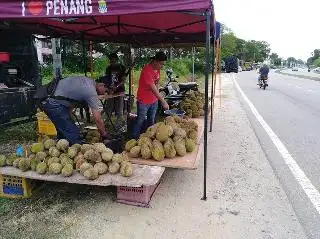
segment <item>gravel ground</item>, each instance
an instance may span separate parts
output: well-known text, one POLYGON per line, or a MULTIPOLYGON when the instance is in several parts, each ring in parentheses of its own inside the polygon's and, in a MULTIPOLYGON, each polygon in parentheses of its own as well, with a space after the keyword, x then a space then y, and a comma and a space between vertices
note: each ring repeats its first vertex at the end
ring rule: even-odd
POLYGON ((286 196, 261 148, 235 93, 232 82, 223 77, 222 107, 216 110, 213 132, 209 134, 209 139, 207 195, 208 199, 204 201, 200 200, 202 196, 203 166, 201 162, 199 169, 191 171, 185 170, 166 169, 161 182, 153 197, 150 208, 142 208, 120 204, 114 202, 115 192, 113 188, 90 187, 64 184, 44 184, 40 193, 31 199, 18 201, 4 213, 0 214, 0 238, 58 238, 79 239, 118 238, 189 239, 199 238, 204 239, 222 238, 239 239, 262 238, 289 239, 302 239, 306 237, 286 196))

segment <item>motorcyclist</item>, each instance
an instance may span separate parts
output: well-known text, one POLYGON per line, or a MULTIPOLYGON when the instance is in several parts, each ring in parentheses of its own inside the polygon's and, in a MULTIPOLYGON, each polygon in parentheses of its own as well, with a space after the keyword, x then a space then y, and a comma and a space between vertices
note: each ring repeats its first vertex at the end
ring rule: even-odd
POLYGON ((265 64, 264 64, 260 67, 259 71, 258 84, 259 86, 260 84, 261 78, 264 77, 268 78, 269 71, 269 67, 265 64))

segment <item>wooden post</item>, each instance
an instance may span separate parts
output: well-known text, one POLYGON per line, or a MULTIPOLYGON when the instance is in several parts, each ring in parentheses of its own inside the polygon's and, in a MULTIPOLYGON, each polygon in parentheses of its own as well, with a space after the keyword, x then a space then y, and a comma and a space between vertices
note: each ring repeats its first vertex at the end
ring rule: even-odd
POLYGON ((93 44, 91 40, 90 42, 90 68, 91 78, 93 78, 93 44))
POLYGON ((52 48, 53 66, 53 77, 55 78, 59 77, 62 78, 62 66, 61 55, 60 38, 52 38, 51 40, 52 44, 52 48))

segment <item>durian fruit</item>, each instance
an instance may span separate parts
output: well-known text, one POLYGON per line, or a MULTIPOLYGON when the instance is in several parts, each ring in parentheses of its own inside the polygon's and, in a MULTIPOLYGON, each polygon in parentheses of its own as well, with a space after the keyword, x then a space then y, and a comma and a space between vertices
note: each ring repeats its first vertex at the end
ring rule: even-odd
POLYGON ((13 163, 13 167, 19 168, 19 162, 21 158, 18 158, 14 160, 13 163))
POLYGON ((79 154, 74 158, 74 163, 76 163, 80 160, 85 160, 84 157, 85 156, 81 153, 77 153, 79 154))
POLYGON ((6 166, 6 156, 4 155, 0 155, 0 167, 2 167, 6 166))
POLYGON ((53 163, 49 165, 49 173, 53 174, 57 174, 56 175, 61 173, 62 167, 63 166, 59 163, 53 163))
POLYGON ((92 138, 87 140, 87 142, 94 143, 99 143, 101 141, 100 137, 92 137, 92 138))
POLYGON ((61 139, 57 142, 56 146, 58 149, 59 150, 63 152, 67 152, 67 151, 69 147, 69 142, 65 139, 61 139))
POLYGON ((70 177, 73 173, 73 165, 71 164, 65 164, 62 169, 61 171, 61 175, 65 177, 70 177))
POLYGON ((105 145, 104 143, 95 143, 94 142, 93 147, 97 152, 102 153, 107 151, 108 149, 105 145))
POLYGON ((152 155, 151 149, 147 144, 143 144, 141 147, 141 157, 144 159, 150 159, 152 155))
POLYGON ((97 162, 101 162, 102 160, 100 153, 92 149, 87 150, 84 154, 84 158, 89 162, 95 163, 97 162))
POLYGON ((140 156, 141 146, 135 146, 132 148, 131 149, 129 153, 129 156, 133 158, 138 158, 140 156))
POLYGON ((186 138, 185 140, 185 144, 187 152, 193 152, 196 146, 195 143, 192 139, 186 138))
POLYGON ((175 123, 175 120, 173 116, 167 116, 165 119, 165 123, 167 124, 171 123, 175 123))
POLYGON ((60 159, 60 160, 64 158, 69 158, 68 154, 64 153, 61 153, 59 157, 60 159))
POLYGON ((33 143, 31 147, 31 152, 33 153, 37 153, 44 150, 44 144, 39 142, 40 143, 33 143))
POLYGON ((176 152, 173 140, 170 138, 165 142, 163 148, 164 146, 165 157, 168 158, 172 158, 176 156, 176 152))
POLYGON ((165 158, 165 154, 163 146, 160 141, 156 140, 153 141, 152 155, 153 159, 155 159, 157 161, 161 161, 165 158))
POLYGON ((171 126, 174 131, 175 129, 180 128, 180 125, 177 123, 173 122, 169 122, 168 124, 167 122, 167 125, 171 126))
POLYGON ((121 163, 123 160, 123 155, 118 153, 117 153, 115 154, 114 154, 112 158, 112 162, 119 163, 121 163))
POLYGON ((183 140, 179 140, 175 142, 174 143, 175 149, 177 153, 178 156, 185 156, 186 154, 186 150, 185 141, 183 140))
POLYGON ((112 150, 108 148, 107 149, 105 152, 101 153, 102 160, 105 162, 108 162, 112 160, 114 154, 112 150))
MULTIPOLYGON (((36 171, 36 168, 38 164, 42 162, 42 160, 40 158, 36 157, 30 159, 29 157, 30 162, 30 166, 32 171, 36 171)), ((40 151, 38 154, 41 153, 40 151)))
POLYGON ((152 140, 150 138, 146 137, 141 137, 140 135, 140 138, 138 140, 138 145, 140 146, 145 145, 149 146, 150 149, 152 146, 152 140))
POLYGON ((106 164, 102 162, 98 162, 100 163, 96 163, 94 166, 94 169, 96 169, 99 175, 106 174, 108 172, 108 168, 107 164, 106 164))
MULTIPOLYGON (((36 154, 30 154, 28 158, 30 159, 28 160, 31 160, 35 158, 36 156, 36 154)), ((46 155, 46 157, 47 157, 47 156, 46 155)))
POLYGON ((195 141, 197 140, 198 134, 196 130, 190 130, 188 133, 188 138, 189 138, 195 141))
POLYGON ((163 122, 159 122, 157 123, 152 126, 151 126, 154 131, 157 132, 160 126, 162 126, 166 124, 163 122))
POLYGON ((80 167, 80 173, 83 175, 86 170, 93 168, 93 167, 90 163, 84 162, 80 167))
POLYGON ((55 146, 56 145, 56 141, 52 139, 48 138, 50 139, 45 140, 44 143, 44 148, 48 150, 49 149, 55 146))
POLYGON ((79 171, 81 166, 83 163, 87 163, 87 161, 83 158, 79 158, 81 159, 78 159, 75 165, 76 170, 78 170, 79 171))
POLYGON ((76 148, 78 153, 79 152, 81 151, 81 145, 79 144, 74 144, 70 147, 76 148))
POLYGON ((6 157, 6 165, 11 166, 13 165, 13 161, 18 158, 16 153, 14 153, 10 154, 10 155, 6 157))
POLYGON ((174 142, 179 141, 177 140, 182 140, 184 139, 180 136, 175 136, 172 138, 174 142))
POLYGON ((92 137, 100 137, 100 133, 96 130, 89 130, 87 134, 87 136, 92 137))
POLYGON ((137 145, 137 141, 134 139, 132 139, 128 141, 125 146, 125 150, 128 152, 134 147, 137 145))
POLYGON ((124 162, 126 163, 122 163, 121 166, 120 171, 121 175, 125 177, 129 177, 132 176, 133 172, 132 165, 130 162, 124 162))
POLYGON ((21 158, 19 162, 19 166, 18 166, 21 171, 24 172, 29 170, 30 168, 30 161, 29 159, 21 158))
POLYGON ((49 150, 49 155, 53 157, 59 157, 60 155, 60 151, 55 147, 51 147, 49 150))
POLYGON ((152 139, 155 138, 156 134, 157 130, 156 132, 156 127, 151 126, 149 127, 148 127, 146 131, 143 135, 148 138, 152 139))
POLYGON ((49 139, 51 138, 47 135, 43 135, 42 137, 41 135, 41 142, 43 143, 49 139))
POLYGON ((93 149, 93 146, 89 144, 82 144, 81 147, 81 151, 83 155, 87 150, 92 149, 93 149))
POLYGON ((176 115, 173 116, 173 117, 176 123, 181 123, 182 119, 180 116, 176 115))
POLYGON ((68 164, 71 164, 73 167, 74 161, 73 160, 67 157, 62 157, 64 158, 60 159, 60 162, 63 167, 68 164))
POLYGON ((47 153, 45 152, 41 152, 43 151, 39 152, 35 155, 35 157, 38 161, 42 161, 47 157, 47 153))
POLYGON ((73 159, 78 153, 78 149, 75 147, 71 146, 68 150, 68 154, 69 158, 73 159))
POLYGON ((119 172, 120 166, 120 164, 116 162, 113 162, 109 165, 108 170, 111 174, 115 174, 119 172))
POLYGON ((39 163, 36 167, 36 172, 39 174, 45 174, 47 171, 47 164, 44 162, 39 163))
POLYGON ((176 128, 174 131, 174 136, 180 136, 181 138, 185 138, 187 135, 186 131, 184 129, 180 128, 176 128))
POLYGON ((160 141, 160 142, 164 142, 173 134, 173 130, 171 126, 169 125, 160 125, 157 130, 156 137, 156 139, 160 141))
POLYGON ((99 176, 97 169, 93 168, 89 168, 91 169, 87 169, 83 174, 83 177, 84 175, 87 179, 91 180, 94 180, 98 178, 99 176))
POLYGON ((49 166, 54 163, 60 163, 60 159, 56 157, 52 157, 48 159, 47 165, 49 166))

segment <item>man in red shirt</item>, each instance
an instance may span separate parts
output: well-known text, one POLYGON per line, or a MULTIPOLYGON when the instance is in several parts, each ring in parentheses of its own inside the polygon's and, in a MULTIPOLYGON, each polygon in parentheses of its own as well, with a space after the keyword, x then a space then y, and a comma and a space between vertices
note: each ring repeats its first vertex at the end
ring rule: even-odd
POLYGON ((152 58, 151 62, 144 66, 144 68, 142 69, 139 81, 139 86, 137 94, 137 117, 135 126, 133 132, 133 138, 139 138, 140 132, 146 116, 147 118, 147 125, 148 127, 154 124, 154 122, 158 106, 158 102, 159 100, 165 110, 169 109, 169 106, 162 96, 159 92, 158 88, 158 84, 160 79, 160 70, 167 59, 166 53, 160 51, 152 58))

